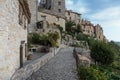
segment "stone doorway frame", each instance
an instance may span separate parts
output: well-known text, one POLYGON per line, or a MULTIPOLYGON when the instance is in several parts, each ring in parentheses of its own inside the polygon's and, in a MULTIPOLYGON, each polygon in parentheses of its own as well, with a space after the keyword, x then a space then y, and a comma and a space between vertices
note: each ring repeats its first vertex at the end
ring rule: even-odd
POLYGON ((21 41, 20 48, 20 68, 23 67, 24 62, 25 58, 26 49, 25 48, 25 41, 21 41))

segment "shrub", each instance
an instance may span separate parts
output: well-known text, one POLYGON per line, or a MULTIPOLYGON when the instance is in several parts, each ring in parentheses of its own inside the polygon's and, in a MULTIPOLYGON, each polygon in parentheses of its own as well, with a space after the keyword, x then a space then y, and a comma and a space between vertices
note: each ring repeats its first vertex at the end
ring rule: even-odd
POLYGON ((82 31, 83 33, 82 28, 80 24, 77 24, 76 32, 78 33, 82 33, 82 31))
POLYGON ((72 32, 72 28, 75 24, 75 23, 71 21, 67 21, 65 25, 66 27, 66 31, 71 32, 72 32))
POLYGON ((60 31, 62 34, 63 29, 64 28, 59 25, 57 25, 57 27, 60 31))
POLYGON ((107 80, 120 80, 120 75, 118 75, 112 67, 103 65, 92 65, 93 68, 98 70, 105 74, 107 78, 107 80))
POLYGON ((32 43, 35 44, 39 44, 40 41, 39 37, 40 39, 40 35, 37 33, 33 33, 32 36, 32 43))
POLYGON ((96 61, 94 62, 98 62, 100 64, 108 65, 112 63, 114 60, 114 52, 113 52, 111 47, 108 47, 110 46, 105 43, 101 42, 97 42, 92 46, 91 51, 91 57, 96 61))
POLYGON ((86 41, 88 41, 88 36, 81 33, 76 36, 77 40, 86 41))
POLYGON ((92 67, 88 67, 86 68, 82 66, 79 66, 78 69, 78 73, 80 80, 107 80, 107 77, 103 74, 105 73, 100 72, 99 70, 95 69, 92 67))

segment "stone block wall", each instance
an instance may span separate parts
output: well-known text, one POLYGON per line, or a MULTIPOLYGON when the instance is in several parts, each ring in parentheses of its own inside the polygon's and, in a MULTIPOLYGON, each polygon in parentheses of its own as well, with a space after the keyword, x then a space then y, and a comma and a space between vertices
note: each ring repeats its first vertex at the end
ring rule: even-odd
POLYGON ((38 9, 37 4, 38 1, 36 0, 27 0, 29 5, 29 7, 31 14, 31 21, 28 28, 28 32, 30 33, 35 31, 37 26, 36 27, 37 17, 37 7, 38 9))
POLYGON ((95 36, 97 40, 103 41, 104 37, 103 30, 101 26, 102 25, 97 24, 95 27, 95 36))
POLYGON ((78 12, 74 12, 71 10, 66 10, 65 14, 66 20, 74 22, 76 25, 77 27, 77 24, 80 24, 81 18, 81 14, 77 13, 78 12))
POLYGON ((63 27, 64 32, 65 30, 65 19, 63 18, 59 18, 59 21, 58 18, 56 16, 49 14, 41 12, 38 12, 38 21, 42 21, 41 15, 42 16, 46 16, 46 21, 50 24, 56 23, 57 24, 61 26, 62 27, 63 27))
POLYGON ((20 64, 20 45, 21 41, 25 41, 26 44, 27 42, 27 29, 24 29, 24 27, 19 25, 18 17, 19 13, 19 4, 18 0, 0 0, 0 80, 10 80, 10 78, 17 69, 19 68, 20 64))
POLYGON ((61 48, 61 45, 60 48, 52 49, 52 52, 48 53, 40 58, 34 61, 20 69, 16 71, 16 73, 12 76, 11 80, 25 80, 35 72, 38 70, 52 58, 56 55, 61 48))
POLYGON ((65 0, 53 0, 52 5, 52 12, 57 15, 60 16, 65 17, 65 0), (59 5, 59 1, 61 4, 62 5, 59 5), (62 12, 59 12, 59 8, 61 11, 62 12))
POLYGON ((87 50, 83 48, 74 48, 73 54, 76 60, 77 66, 81 65, 85 67, 86 67, 90 66, 91 62, 91 59, 89 50, 87 50))

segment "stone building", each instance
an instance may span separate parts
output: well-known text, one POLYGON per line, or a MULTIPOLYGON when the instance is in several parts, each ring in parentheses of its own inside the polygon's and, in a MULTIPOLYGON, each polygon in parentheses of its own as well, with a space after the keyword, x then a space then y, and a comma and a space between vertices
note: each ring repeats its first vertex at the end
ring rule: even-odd
POLYGON ((45 9, 51 11, 49 12, 45 11, 45 10, 41 12, 45 12, 49 13, 63 17, 65 17, 65 0, 41 0, 40 4, 39 9, 45 9))
POLYGON ((80 25, 81 23, 81 28, 83 32, 83 34, 90 35, 88 36, 94 37, 95 36, 94 32, 95 30, 94 29, 94 25, 89 21, 82 19, 80 25))
POLYGON ((78 24, 80 24, 81 20, 81 14, 76 12, 74 12, 71 10, 66 10, 65 15, 66 20, 68 21, 72 21, 73 22, 77 25, 78 24))
POLYGON ((46 21, 50 24, 54 24, 54 23, 61 26, 61 28, 62 26, 64 31, 65 29, 65 0, 41 0, 39 7, 38 16, 38 21, 46 21))
POLYGON ((36 26, 38 25, 36 25, 37 21, 37 17, 38 13, 37 15, 38 7, 38 0, 27 0, 29 5, 29 7, 31 14, 31 22, 30 20, 31 24, 30 22, 28 29, 28 33, 35 32, 37 28, 36 26))
POLYGON ((95 27, 95 36, 97 40, 103 41, 104 40, 103 29, 102 28, 98 23, 95 27))
POLYGON ((51 14, 42 12, 38 12, 38 21, 47 21, 49 25, 56 24, 61 26, 61 28, 62 26, 64 31, 65 29, 65 19, 56 15, 51 14))
POLYGON ((25 50, 27 50, 26 45, 27 47, 27 28, 28 24, 30 21, 30 15, 31 17, 27 1, 25 0, 0 0, 0 80, 10 80, 11 77, 17 69, 23 66, 23 64, 26 60, 27 51, 25 50))

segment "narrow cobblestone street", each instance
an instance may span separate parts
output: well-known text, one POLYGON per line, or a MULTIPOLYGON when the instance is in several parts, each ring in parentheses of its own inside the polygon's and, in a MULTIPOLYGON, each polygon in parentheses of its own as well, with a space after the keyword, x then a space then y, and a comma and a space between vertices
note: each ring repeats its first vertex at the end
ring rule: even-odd
POLYGON ((76 62, 73 56, 72 51, 73 53, 73 48, 63 48, 65 49, 61 49, 57 55, 53 58, 46 64, 37 71, 38 72, 33 73, 33 75, 26 80, 78 80, 76 68, 76 62))

